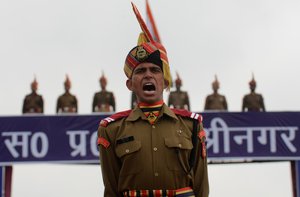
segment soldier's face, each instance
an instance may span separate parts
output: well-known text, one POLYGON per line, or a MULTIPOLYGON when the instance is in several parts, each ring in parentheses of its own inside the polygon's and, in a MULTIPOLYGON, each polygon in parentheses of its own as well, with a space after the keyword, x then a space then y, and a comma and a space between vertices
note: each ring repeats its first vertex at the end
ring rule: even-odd
POLYGON ((165 87, 165 83, 162 69, 158 66, 152 63, 148 63, 146 62, 138 65, 133 72, 132 77, 132 78, 127 80, 126 84, 129 90, 133 91, 136 94, 138 102, 142 102, 149 103, 149 104, 154 103, 163 99, 163 91, 165 87))
POLYGON ((215 92, 216 91, 219 89, 219 84, 214 83, 212 84, 212 88, 215 92))
POLYGON ((100 82, 101 89, 105 89, 107 84, 106 81, 102 80, 100 82))
POLYGON ((68 91, 70 90, 71 86, 71 84, 69 83, 65 83, 64 86, 65 86, 65 90, 68 91))
POLYGON ((251 91, 255 91, 256 87, 257 86, 252 84, 251 83, 250 88, 251 91))
POLYGON ((37 92, 38 87, 37 83, 32 83, 31 86, 31 90, 35 92, 36 90, 37 92))
POLYGON ((179 89, 181 86, 181 82, 177 81, 175 82, 176 88, 177 89, 179 89))

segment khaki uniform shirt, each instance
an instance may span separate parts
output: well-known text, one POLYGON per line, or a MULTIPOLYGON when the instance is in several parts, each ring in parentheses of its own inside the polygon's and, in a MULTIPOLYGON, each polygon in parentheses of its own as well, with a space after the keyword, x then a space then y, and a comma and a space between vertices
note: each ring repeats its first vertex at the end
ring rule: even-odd
POLYGON ((68 92, 67 92, 58 97, 56 111, 58 113, 77 113, 77 101, 76 97, 68 92))
MULTIPOLYGON (((153 125, 150 124, 141 110, 137 107, 127 116, 116 121, 109 123, 107 127, 100 126, 98 132, 98 137, 104 139, 106 146, 99 145, 100 155, 100 160, 105 190, 104 197, 113 197, 122 196, 122 191, 131 190, 176 189, 183 188, 188 186, 192 187, 197 197, 208 197, 208 186, 207 161, 206 157, 202 157, 201 153, 203 143, 197 138, 198 144, 195 148, 196 152, 195 163, 190 175, 188 174, 189 168, 188 160, 193 147, 192 140, 192 129, 193 119, 183 117, 176 115, 164 104, 156 123, 153 125)), ((202 130, 202 124, 200 124, 198 130, 202 130)))
POLYGON ((218 94, 211 94, 206 97, 205 106, 204 110, 227 110, 227 102, 225 96, 218 94))
POLYGON ((95 112, 108 112, 115 111, 115 99, 113 93, 108 91, 102 91, 95 93, 93 101, 92 111, 95 112))
POLYGON ((43 99, 41 95, 37 95, 39 94, 33 92, 33 93, 26 95, 26 96, 23 103, 22 113, 43 113, 43 99))
POLYGON ((245 111, 247 108, 247 111, 265 111, 264 101, 262 95, 260 94, 255 93, 251 93, 249 94, 244 96, 243 101, 242 107, 242 111, 245 111))
POLYGON ((189 99, 187 92, 183 91, 174 91, 170 93, 168 101, 168 106, 171 106, 177 109, 183 109, 190 110, 190 106, 189 99))

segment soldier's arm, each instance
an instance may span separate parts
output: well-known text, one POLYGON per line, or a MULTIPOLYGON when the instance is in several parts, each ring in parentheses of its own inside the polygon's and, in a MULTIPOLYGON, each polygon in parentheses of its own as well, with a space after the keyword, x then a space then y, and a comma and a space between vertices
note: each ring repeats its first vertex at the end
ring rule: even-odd
POLYGON ((208 197, 209 191, 208 171, 207 170, 207 157, 205 141, 205 136, 203 132, 205 132, 203 128, 202 124, 201 122, 199 126, 198 141, 196 149, 196 153, 195 164, 193 169, 194 173, 194 182, 193 187, 195 194, 196 197, 208 197))
POLYGON ((169 95, 168 101, 168 105, 170 108, 173 103, 173 100, 171 92, 169 95))
POLYGON ((111 93, 111 104, 113 108, 113 111, 116 111, 115 100, 113 93, 111 93))
POLYGON ((95 112, 95 108, 97 104, 96 92, 94 95, 92 106, 92 112, 95 112))
POLYGON ((267 111, 265 109, 265 107, 263 98, 262 95, 260 100, 261 104, 260 104, 263 112, 267 111))
POLYGON ((74 96, 75 107, 75 111, 77 114, 78 110, 78 102, 76 96, 74 96))
POLYGON ((208 96, 207 96, 205 101, 205 105, 204 110, 208 110, 208 96))
POLYGON ((22 113, 24 114, 26 111, 26 96, 23 102, 22 113))
POLYGON ((189 97, 187 93, 186 94, 186 102, 188 109, 189 112, 190 110, 190 106, 189 97))
POLYGON ((245 112, 246 106, 246 97, 244 97, 242 103, 242 112, 245 112))
POLYGON ((56 108, 56 113, 58 113, 60 108, 61 108, 61 105, 60 98, 58 98, 56 108))
POLYGON ((41 113, 44 113, 44 103, 43 98, 44 97, 40 96, 40 103, 41 113))
POLYGON ((226 102, 226 97, 224 95, 224 108, 227 112, 228 108, 227 101, 226 102))
POLYGON ((98 139, 100 158, 100 163, 102 172, 102 176, 105 189, 104 193, 104 197, 116 197, 123 196, 121 195, 123 194, 118 192, 118 182, 120 170, 120 162, 118 158, 115 153, 114 144, 113 140, 108 134, 106 128, 100 126, 98 130, 98 139))

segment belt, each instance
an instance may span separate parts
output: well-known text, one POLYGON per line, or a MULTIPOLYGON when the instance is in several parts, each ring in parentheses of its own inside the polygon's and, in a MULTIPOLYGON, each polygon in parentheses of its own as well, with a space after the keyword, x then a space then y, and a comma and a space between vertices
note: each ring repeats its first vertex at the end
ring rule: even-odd
POLYGON ((175 190, 128 190, 123 192, 123 196, 126 197, 193 197, 195 196, 193 191, 191 187, 184 187, 186 188, 182 188, 175 190))

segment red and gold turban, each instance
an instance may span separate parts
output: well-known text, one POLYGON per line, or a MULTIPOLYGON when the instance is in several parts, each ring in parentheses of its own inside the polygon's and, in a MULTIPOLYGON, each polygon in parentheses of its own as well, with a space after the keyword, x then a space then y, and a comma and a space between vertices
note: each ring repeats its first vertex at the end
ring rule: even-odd
POLYGON ((146 25, 141 17, 138 10, 134 4, 132 2, 133 9, 136 16, 143 32, 143 33, 140 34, 138 41, 138 45, 133 48, 128 54, 125 61, 124 69, 125 75, 129 78, 131 78, 134 70, 140 63, 145 62, 150 62, 156 64, 156 65, 161 66, 162 69, 164 74, 164 78, 169 84, 168 88, 171 88, 170 87, 172 83, 170 72, 169 64, 166 50, 162 44, 158 42, 154 41, 146 25))

